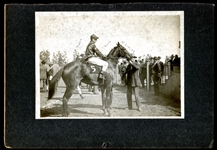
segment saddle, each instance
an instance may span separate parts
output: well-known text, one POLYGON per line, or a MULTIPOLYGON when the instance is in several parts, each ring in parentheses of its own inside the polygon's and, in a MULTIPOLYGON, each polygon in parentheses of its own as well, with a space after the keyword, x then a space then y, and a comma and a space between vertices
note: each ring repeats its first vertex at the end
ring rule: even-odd
POLYGON ((88 59, 92 57, 96 57, 97 56, 89 55, 88 56, 84 56, 81 60, 83 62, 88 61, 88 59))
POLYGON ((90 74, 98 74, 98 79, 100 79, 100 81, 103 81, 105 78, 102 73, 102 70, 103 66, 101 66, 95 63, 87 61, 89 60, 89 59, 93 57, 97 57, 97 58, 101 59, 101 57, 90 55, 88 56, 87 56, 82 60, 84 64, 85 63, 88 67, 89 69, 90 67, 90 74))
POLYGON ((90 74, 100 74, 102 69, 102 66, 100 66, 96 64, 91 63, 87 61, 86 63, 87 65, 90 69, 90 74))

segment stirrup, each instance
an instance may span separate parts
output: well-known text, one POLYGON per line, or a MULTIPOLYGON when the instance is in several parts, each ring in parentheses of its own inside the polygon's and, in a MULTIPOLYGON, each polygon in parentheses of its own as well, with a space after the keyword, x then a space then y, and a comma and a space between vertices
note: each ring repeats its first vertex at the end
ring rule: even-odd
POLYGON ((101 79, 105 79, 104 76, 104 75, 101 71, 99 74, 99 78, 101 79))

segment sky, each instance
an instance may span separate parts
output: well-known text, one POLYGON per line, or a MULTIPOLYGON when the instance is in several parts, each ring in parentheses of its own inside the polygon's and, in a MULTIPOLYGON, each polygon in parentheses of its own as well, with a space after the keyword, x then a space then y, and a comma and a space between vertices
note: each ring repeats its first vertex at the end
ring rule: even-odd
POLYGON ((137 56, 141 56, 149 54, 153 56, 160 56, 164 59, 167 55, 175 54, 182 55, 184 40, 184 34, 183 12, 178 11, 166 12, 147 12, 143 11, 133 12, 101 12, 95 11, 97 12, 35 12, 36 30, 36 49, 37 53, 43 50, 47 50, 51 52, 51 57, 53 52, 62 51, 66 51, 68 60, 69 61, 73 60, 73 51, 76 49, 80 54, 85 52, 86 47, 90 40, 90 36, 93 34, 97 35, 99 38, 96 43, 97 48, 104 54, 108 54, 111 49, 119 42, 131 53, 135 54, 137 56), (179 48, 179 41, 181 41, 181 48, 179 48))

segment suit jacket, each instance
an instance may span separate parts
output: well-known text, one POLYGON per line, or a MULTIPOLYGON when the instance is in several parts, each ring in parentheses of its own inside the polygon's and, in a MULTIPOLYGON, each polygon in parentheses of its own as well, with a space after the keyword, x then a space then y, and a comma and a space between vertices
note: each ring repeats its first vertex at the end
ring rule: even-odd
POLYGON ((157 74, 161 72, 161 66, 160 62, 155 62, 152 67, 152 74, 157 74))
POLYGON ((141 82, 139 77, 140 65, 138 63, 132 62, 132 63, 128 65, 126 70, 127 78, 126 85, 131 85, 132 87, 136 87, 141 86, 141 82))
POLYGON ((47 72, 48 72, 50 67, 46 64, 42 64, 40 67, 40 79, 43 80, 47 79, 47 72))

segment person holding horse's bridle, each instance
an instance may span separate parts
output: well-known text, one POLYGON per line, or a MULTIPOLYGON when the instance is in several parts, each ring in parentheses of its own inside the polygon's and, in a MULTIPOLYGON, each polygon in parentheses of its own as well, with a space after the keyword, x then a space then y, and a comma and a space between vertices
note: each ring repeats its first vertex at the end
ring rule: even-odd
POLYGON ((126 86, 127 84, 127 100, 128 108, 126 109, 130 110, 134 109, 132 107, 132 93, 134 93, 136 103, 137 107, 138 112, 139 111, 142 111, 141 106, 141 104, 139 94, 139 87, 141 86, 141 82, 139 77, 140 65, 138 61, 136 56, 132 56, 134 57, 130 60, 129 61, 129 65, 127 66, 125 74, 127 75, 126 86))
POLYGON ((99 51, 99 50, 96 46, 95 44, 97 40, 100 37, 98 37, 94 34, 93 33, 90 37, 90 41, 86 48, 85 55, 85 60, 89 59, 88 60, 88 62, 99 65, 101 66, 102 64, 102 70, 99 77, 102 79, 102 83, 103 82, 105 78, 104 78, 103 74, 104 70, 105 72, 108 66, 108 63, 107 62, 102 60, 105 56, 99 51))

